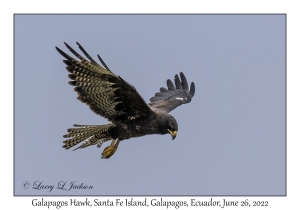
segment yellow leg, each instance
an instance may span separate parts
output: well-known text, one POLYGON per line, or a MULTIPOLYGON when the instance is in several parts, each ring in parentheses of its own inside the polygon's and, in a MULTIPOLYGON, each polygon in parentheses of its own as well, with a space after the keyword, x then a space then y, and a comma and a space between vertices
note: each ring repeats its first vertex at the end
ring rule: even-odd
POLYGON ((120 142, 120 140, 117 140, 116 144, 114 139, 113 139, 110 145, 111 146, 106 147, 103 151, 102 153, 102 157, 100 158, 105 159, 107 159, 111 157, 115 152, 117 149, 120 142))

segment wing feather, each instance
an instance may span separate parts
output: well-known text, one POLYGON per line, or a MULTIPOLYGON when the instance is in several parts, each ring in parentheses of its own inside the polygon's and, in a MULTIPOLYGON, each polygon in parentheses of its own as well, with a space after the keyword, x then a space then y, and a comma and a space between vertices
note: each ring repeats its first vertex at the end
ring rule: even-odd
POLYGON ((180 74, 183 90, 184 89, 188 91, 189 89, 188 83, 185 76, 181 71, 180 74))
POLYGON ((193 81, 191 84, 191 88, 189 94, 190 92, 191 97, 193 97, 195 93, 195 86, 193 81))
POLYGON ((66 69, 70 72, 69 77, 71 80, 68 84, 75 86, 74 90, 78 95, 77 99, 88 105, 93 112, 108 119, 113 122, 120 120, 127 120, 132 117, 147 116, 151 113, 151 109, 149 107, 133 86, 118 76, 112 73, 98 54, 98 57, 103 67, 96 62, 84 49, 77 41, 79 48, 89 60, 87 60, 78 53, 65 42, 66 47, 80 60, 77 60, 67 54, 57 47, 56 48, 61 55, 67 59, 62 61, 67 65, 66 69))
POLYGON ((190 102, 195 93, 195 86, 193 82, 191 84, 191 88, 189 91, 189 87, 185 76, 181 71, 180 75, 181 81, 176 73, 175 78, 174 76, 175 87, 173 83, 169 78, 167 81, 167 85, 168 89, 167 89, 163 87, 160 88, 160 92, 157 92, 154 97, 150 98, 150 102, 148 105, 152 108, 156 108, 161 110, 167 113, 171 111, 177 107, 183 104, 188 103, 190 102))
POLYGON ((182 89, 181 81, 180 80, 177 74, 176 74, 174 79, 175 83, 177 89, 182 89))
POLYGON ((169 80, 168 78, 167 83, 168 90, 176 90, 176 88, 170 79, 169 80))

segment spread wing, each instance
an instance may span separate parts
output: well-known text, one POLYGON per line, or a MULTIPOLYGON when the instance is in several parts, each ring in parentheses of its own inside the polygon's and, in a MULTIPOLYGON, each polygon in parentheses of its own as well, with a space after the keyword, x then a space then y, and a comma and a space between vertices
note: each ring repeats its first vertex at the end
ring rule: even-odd
POLYGON ((182 72, 180 73, 181 81, 179 78, 177 74, 176 74, 174 79, 175 83, 175 87, 174 85, 170 79, 167 80, 167 83, 168 89, 167 89, 163 87, 160 88, 160 92, 157 92, 154 97, 150 98, 150 101, 149 106, 153 108, 157 108, 167 113, 168 113, 177 107, 183 104, 188 103, 190 102, 195 93, 195 86, 193 82, 192 81, 191 86, 190 90, 185 76, 182 72))
POLYGON ((143 116, 147 116, 150 114, 151 110, 143 99, 139 94, 134 87, 120 77, 111 72, 99 55, 98 57, 103 67, 96 62, 82 47, 77 41, 79 48, 89 60, 87 60, 80 55, 67 44, 65 43, 66 47, 80 60, 75 59, 56 47, 57 51, 64 57, 67 59, 62 61, 67 65, 66 69, 70 72, 69 77, 72 81, 68 83, 76 87, 74 89, 77 93, 80 101, 88 105, 93 112, 108 119, 110 121, 115 122, 119 120, 128 120, 143 116))

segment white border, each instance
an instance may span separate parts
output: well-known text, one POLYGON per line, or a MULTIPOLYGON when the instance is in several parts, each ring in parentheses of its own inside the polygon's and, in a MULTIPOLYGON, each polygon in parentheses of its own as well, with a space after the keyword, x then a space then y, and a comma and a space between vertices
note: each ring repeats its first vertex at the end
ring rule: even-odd
MULTIPOLYGON (((288 160, 287 197, 249 197, 250 200, 269 200, 269 205, 268 209, 298 209, 299 191, 299 150, 299 133, 300 129, 299 118, 299 92, 300 76, 299 71, 300 53, 299 38, 300 14, 296 1, 266 1, 260 0, 242 1, 238 0, 224 1, 160 1, 156 0, 148 1, 134 1, 130 0, 124 1, 103 1, 99 0, 95 1, 61 1, 56 0, 48 1, 38 1, 28 0, 24 1, 16 0, 2 4, 1 13, 1 65, 0 75, 1 81, 1 120, 1 156, 0 160, 1 168, 1 201, 0 205, 6 208, 2 209, 32 209, 31 202, 34 197, 14 197, 13 192, 13 83, 13 14, 16 13, 152 13, 223 13, 287 13, 287 127, 287 141, 288 160)), ((68 200, 72 197, 46 197, 47 200, 68 200)), ((187 197, 170 197, 170 200, 191 200, 187 197)), ((247 199, 247 197, 225 197, 226 199, 239 200, 247 199)), ((198 199, 209 200, 211 197, 195 197, 198 199)), ((114 207, 96 207, 103 209, 118 209, 114 207)), ((215 200, 222 200, 222 197, 216 197, 215 200)), ((76 197, 82 201, 85 197, 76 197)), ((61 207, 68 210, 71 207, 61 207)), ((105 199, 109 197, 98 197, 105 199)), ((169 200, 165 196, 164 200, 169 200)), ((93 196, 90 200, 94 200, 93 196)), ((225 209, 233 209, 228 207, 225 209)), ((136 199, 143 199, 139 197, 136 199)), ((211 207, 208 209, 215 209, 211 207)))

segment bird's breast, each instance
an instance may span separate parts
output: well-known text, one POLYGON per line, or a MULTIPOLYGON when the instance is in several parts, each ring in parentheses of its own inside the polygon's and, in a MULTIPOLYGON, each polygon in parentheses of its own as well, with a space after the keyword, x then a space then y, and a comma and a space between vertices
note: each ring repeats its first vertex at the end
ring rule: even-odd
POLYGON ((137 122, 139 123, 125 124, 124 124, 120 126, 121 128, 120 136, 123 138, 128 138, 139 137, 144 136, 148 134, 152 134, 152 133, 149 129, 147 125, 147 124, 142 125, 144 124, 141 122, 137 122))

